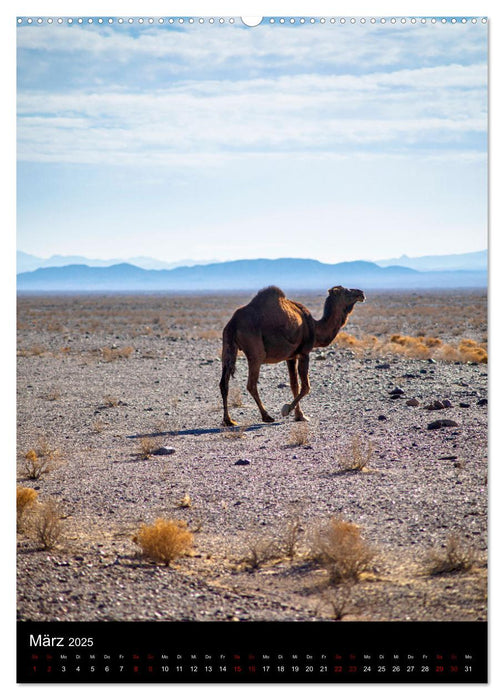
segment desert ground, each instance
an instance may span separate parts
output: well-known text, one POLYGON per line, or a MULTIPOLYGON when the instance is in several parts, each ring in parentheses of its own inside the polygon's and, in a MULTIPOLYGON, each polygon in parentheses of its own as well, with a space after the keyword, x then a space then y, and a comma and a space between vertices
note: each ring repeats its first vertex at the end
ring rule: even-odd
MULTIPOLYGON (((291 398, 286 363, 262 367, 258 391, 276 422, 265 425, 246 390, 247 362, 241 355, 231 385, 231 414, 240 426, 223 429, 219 388, 222 329, 234 310, 254 295, 20 295, 18 299, 17 563, 18 620, 486 620, 487 484, 487 433, 486 294, 481 291, 367 292, 367 303, 358 305, 333 345, 311 353, 311 393, 301 402, 309 424, 281 417, 281 406, 291 398), (192 543, 172 562, 159 561, 143 545, 139 532, 160 519, 185 523, 177 527, 192 543)), ((288 294, 320 317, 325 296, 321 294, 288 294)))

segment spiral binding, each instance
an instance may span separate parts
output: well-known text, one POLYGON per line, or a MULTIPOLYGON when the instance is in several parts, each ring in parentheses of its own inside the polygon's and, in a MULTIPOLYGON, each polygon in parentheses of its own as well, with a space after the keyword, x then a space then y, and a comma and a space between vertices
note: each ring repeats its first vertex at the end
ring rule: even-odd
MULTIPOLYGON (((33 25, 34 26, 46 24, 51 25, 110 25, 114 24, 127 25, 135 24, 144 26, 185 24, 194 25, 208 24, 213 25, 234 24, 252 27, 239 17, 97 17, 17 17, 17 26, 33 25)), ((257 26, 274 25, 304 25, 308 26, 319 24, 345 25, 366 24, 417 24, 421 25, 430 24, 475 24, 479 22, 485 25, 488 21, 488 17, 415 17, 263 17, 257 26)))

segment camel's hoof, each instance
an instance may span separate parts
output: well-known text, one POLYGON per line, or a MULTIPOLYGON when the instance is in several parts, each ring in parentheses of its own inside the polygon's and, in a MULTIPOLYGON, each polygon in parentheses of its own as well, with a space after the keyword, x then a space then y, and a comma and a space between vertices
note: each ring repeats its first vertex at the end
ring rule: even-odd
POLYGON ((286 404, 282 407, 281 412, 282 416, 284 417, 288 416, 291 410, 291 409, 289 404, 286 404))
POLYGON ((269 423, 273 423, 275 420, 275 419, 268 415, 266 415, 262 417, 263 422, 269 423))
POLYGON ((235 426, 239 425, 238 424, 237 422, 231 419, 224 419, 222 422, 222 426, 230 427, 235 426))
POLYGON ((296 415, 295 417, 295 421, 305 422, 309 422, 311 420, 308 418, 303 414, 299 415, 296 415))

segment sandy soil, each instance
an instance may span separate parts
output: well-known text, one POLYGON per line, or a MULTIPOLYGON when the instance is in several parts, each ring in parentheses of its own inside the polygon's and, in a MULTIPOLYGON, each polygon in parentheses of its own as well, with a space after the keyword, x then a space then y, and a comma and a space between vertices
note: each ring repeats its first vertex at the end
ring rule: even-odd
MULTIPOLYGON (((311 393, 302 403, 309 425, 282 418, 279 411, 290 395, 286 365, 263 366, 259 388, 265 406, 277 420, 274 424, 261 424, 256 406, 246 391, 246 359, 239 358, 231 390, 233 415, 241 429, 220 428, 220 325, 237 300, 214 298, 204 314, 193 315, 199 299, 141 298, 136 306, 123 298, 98 301, 87 297, 21 298, 18 317, 18 485, 36 489, 39 503, 56 502, 62 516, 63 534, 54 549, 43 550, 32 529, 36 511, 23 519, 18 536, 18 619, 25 620, 311 620, 341 617, 345 620, 486 620, 487 466, 487 365, 423 360, 333 348, 311 354, 311 393), (376 557, 357 581, 329 586, 327 568, 308 558, 312 536, 334 517, 357 524, 376 557), (168 567, 143 558, 133 538, 141 525, 159 518, 185 520, 194 534, 194 550, 168 567), (444 552, 451 536, 473 564, 468 570, 433 576, 429 572, 433 551, 444 552), (27 452, 46 449, 49 471, 35 480, 26 477, 27 452), (368 453, 364 469, 349 469, 349 457, 356 442, 368 453), (294 557, 285 555, 286 536, 297 525, 294 557), (162 325, 160 319, 172 306, 186 314, 162 325), (172 454, 143 456, 159 446, 173 447, 172 454), (429 430, 430 422, 451 419, 456 425, 429 430), (429 411, 425 405, 448 399, 450 407, 429 411), (252 553, 265 560, 253 567, 252 553), (415 397, 420 405, 406 404, 415 397)), ((404 317, 396 331, 403 333, 440 322, 435 308, 430 316, 404 317)), ((352 333, 364 325, 359 305, 344 331, 352 333)), ((383 314, 382 323, 394 325, 397 299, 392 297, 390 318, 383 314)), ((388 308, 384 296, 379 309, 388 308)))

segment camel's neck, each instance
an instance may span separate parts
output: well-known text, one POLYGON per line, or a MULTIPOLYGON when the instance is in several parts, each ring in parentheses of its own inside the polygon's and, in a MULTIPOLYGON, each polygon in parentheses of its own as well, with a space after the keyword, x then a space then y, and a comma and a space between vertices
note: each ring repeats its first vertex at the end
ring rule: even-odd
POLYGON ((315 342, 314 347, 326 347, 332 342, 339 331, 345 324, 349 315, 353 309, 354 304, 346 305, 327 299, 323 315, 321 319, 315 321, 315 342))

